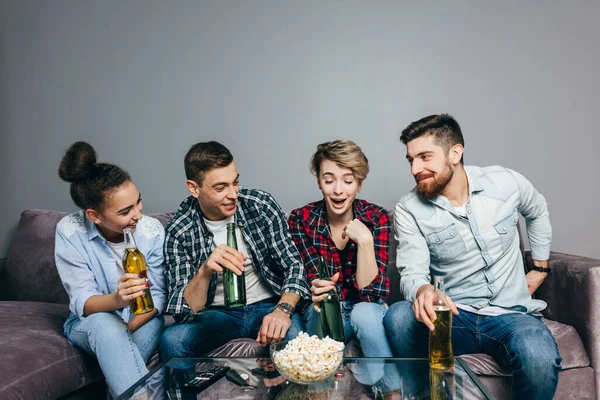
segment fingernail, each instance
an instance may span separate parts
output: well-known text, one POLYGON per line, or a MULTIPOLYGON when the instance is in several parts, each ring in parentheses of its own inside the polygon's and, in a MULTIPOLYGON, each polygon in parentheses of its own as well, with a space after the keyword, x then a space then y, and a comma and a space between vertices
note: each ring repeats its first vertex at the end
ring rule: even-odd
POLYGON ((150 286, 149 282, 148 284, 147 282, 145 286, 147 287, 145 288, 147 288, 151 287, 150 286))
POLYGON ((142 274, 138 274, 139 279, 140 278, 143 278, 143 275, 142 274))

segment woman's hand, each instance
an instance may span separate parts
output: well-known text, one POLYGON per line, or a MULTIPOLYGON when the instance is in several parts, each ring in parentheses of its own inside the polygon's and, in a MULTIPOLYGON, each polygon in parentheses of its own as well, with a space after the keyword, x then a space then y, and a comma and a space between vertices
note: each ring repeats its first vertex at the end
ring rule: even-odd
POLYGON ((346 236, 347 237, 357 243, 359 246, 364 245, 369 243, 373 243, 373 235, 371 231, 361 221, 357 219, 353 219, 343 228, 342 237, 344 240, 346 236))
POLYGON ((311 286, 312 299, 314 306, 315 311, 320 312, 320 308, 318 307, 318 303, 327 298, 328 294, 330 290, 336 290, 336 286, 335 284, 339 278, 340 273, 338 272, 332 276, 330 280, 324 280, 316 279, 312 281, 311 286))
POLYGON ((143 295, 145 290, 151 287, 146 278, 142 278, 136 274, 126 273, 119 278, 117 285, 118 297, 120 308, 127 306, 131 300, 143 295))

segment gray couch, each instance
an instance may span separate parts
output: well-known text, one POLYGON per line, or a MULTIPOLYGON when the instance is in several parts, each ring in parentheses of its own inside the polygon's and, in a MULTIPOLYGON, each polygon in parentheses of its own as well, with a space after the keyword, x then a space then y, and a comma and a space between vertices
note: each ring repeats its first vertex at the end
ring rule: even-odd
MULTIPOLYGON (((95 359, 73 347, 62 334, 62 326, 69 313, 67 296, 60 282, 54 262, 54 237, 55 225, 66 213, 43 210, 28 210, 23 212, 18 226, 12 237, 7 259, 0 261, 0 399, 106 399, 106 389, 103 376, 95 359)), ((598 312, 600 284, 600 260, 586 258, 557 253, 551 253, 552 272, 536 294, 549 304, 544 312, 545 320, 557 341, 563 362, 556 399, 596 399, 596 385, 600 376, 600 321, 598 312)), ((511 372, 501 369, 489 356, 478 354, 463 357, 493 394, 499 399, 510 398, 511 372)), ((231 356, 268 355, 266 349, 251 340, 240 339, 229 343, 214 351, 210 355, 231 356)), ((389 270, 392 290, 388 303, 399 301, 398 284, 399 279, 394 263, 395 243, 391 249, 389 270)), ((153 214, 165 225, 171 214, 153 214)), ((526 252, 527 265, 531 267, 531 260, 526 252)), ((356 351, 356 346, 350 346, 351 351, 356 351)))

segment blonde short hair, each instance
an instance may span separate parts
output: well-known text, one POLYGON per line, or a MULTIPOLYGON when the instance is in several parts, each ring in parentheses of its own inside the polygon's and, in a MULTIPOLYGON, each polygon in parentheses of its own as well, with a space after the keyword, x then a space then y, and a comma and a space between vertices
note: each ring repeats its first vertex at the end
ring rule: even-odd
POLYGON ((342 167, 349 168, 352 172, 355 178, 362 182, 366 178, 369 171, 368 160, 360 147, 350 140, 337 140, 329 142, 323 143, 317 146, 317 150, 311 158, 310 167, 311 172, 318 178, 319 177, 321 164, 326 159, 335 163, 342 167))

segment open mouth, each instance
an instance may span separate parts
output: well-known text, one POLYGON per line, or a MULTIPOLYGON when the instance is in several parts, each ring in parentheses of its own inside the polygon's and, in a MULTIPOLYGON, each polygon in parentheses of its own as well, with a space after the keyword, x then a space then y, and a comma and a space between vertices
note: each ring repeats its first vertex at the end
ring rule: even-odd
POLYGON ((346 199, 335 199, 331 198, 332 205, 336 208, 342 208, 345 203, 346 199))
POLYGON ((229 211, 234 210, 236 206, 236 202, 231 202, 233 203, 229 203, 223 204, 223 206, 224 208, 229 211))

